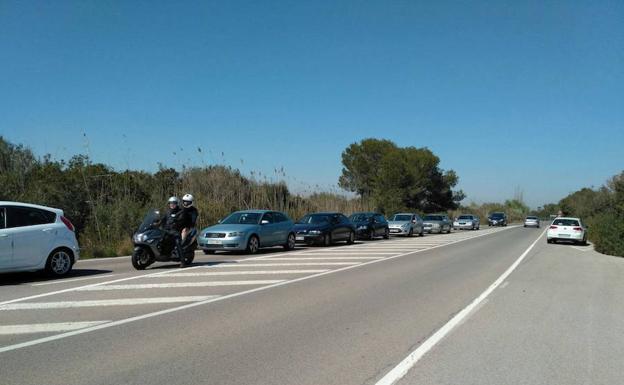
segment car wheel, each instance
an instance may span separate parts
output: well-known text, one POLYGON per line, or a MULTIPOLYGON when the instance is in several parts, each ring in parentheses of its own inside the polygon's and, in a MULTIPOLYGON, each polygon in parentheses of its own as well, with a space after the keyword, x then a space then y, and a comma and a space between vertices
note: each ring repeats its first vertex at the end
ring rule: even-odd
POLYGON ((286 244, 284 244, 284 249, 288 251, 294 249, 296 244, 296 239, 294 234, 292 233, 291 232, 288 236, 286 244))
POLYGON ((323 245, 326 246, 330 246, 332 242, 330 234, 325 234, 323 238, 323 245))
POLYGON ((349 236, 347 240, 347 244, 353 244, 355 241, 355 233, 352 231, 350 231, 349 234, 349 236))
POLYGON ((408 237, 412 237, 413 235, 413 228, 410 228, 410 229, 407 235, 408 237))
POLYGON ((374 230, 370 230, 368 234, 368 239, 372 240, 374 238, 375 234, 374 230))
POLYGON ((389 230, 390 229, 386 228, 383 236, 384 239, 389 239, 390 235, 389 230))
POLYGON ((50 275, 56 277, 60 277, 64 276, 69 273, 72 267, 73 263, 73 257, 68 249, 61 248, 53 251, 49 256, 46 263, 45 271, 50 275))
POLYGON ((205 250, 204 248, 203 253, 206 255, 215 254, 215 250, 205 250))
POLYGON ((254 254, 258 252, 259 248, 259 240, 257 236, 253 235, 249 238, 247 246, 246 251, 249 254, 254 254))
POLYGON ((452 229, 451 226, 449 226, 447 232, 447 234, 450 234, 452 229))

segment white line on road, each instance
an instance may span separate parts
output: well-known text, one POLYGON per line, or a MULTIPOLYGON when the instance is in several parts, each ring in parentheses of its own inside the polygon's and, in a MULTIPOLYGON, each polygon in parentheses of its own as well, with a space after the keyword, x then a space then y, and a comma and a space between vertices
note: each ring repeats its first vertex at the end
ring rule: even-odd
MULTIPOLYGON (((6 346, 0 348, 0 353, 2 353, 63 339, 74 336, 131 323, 163 315, 186 310, 216 302, 238 297, 304 281, 309 280, 327 275, 338 273, 386 261, 400 258, 405 256, 435 249, 464 241, 466 239, 462 239, 443 245, 437 246, 427 249, 418 250, 393 256, 383 259, 379 259, 344 267, 337 269, 298 278, 271 285, 259 287, 240 292, 238 292, 212 299, 183 305, 176 307, 119 320, 79 330, 71 331, 55 335, 6 346)), ((493 232, 483 232, 476 236, 470 239, 493 234, 493 232)), ((516 226, 510 226, 504 229, 507 230, 516 226)), ((242 266, 251 266, 249 263, 242 266)), ((222 266, 218 265, 213 267, 222 266)))
POLYGON ((137 284, 115 285, 105 285, 80 289, 80 291, 98 291, 121 290, 150 289, 171 288, 203 287, 239 286, 250 285, 269 285, 282 282, 285 280, 250 280, 246 281, 217 281, 195 282, 158 283, 150 284, 137 284))
POLYGON ((505 272, 480 295, 425 341, 414 350, 408 356, 376 383, 376 385, 390 385, 394 384, 406 375, 411 368, 430 350, 446 336, 452 330, 460 323, 492 293, 516 268, 520 264, 545 233, 545 229, 541 234, 522 254, 505 272))
POLYGON ((107 275, 93 276, 80 278, 70 279, 65 279, 52 281, 48 282, 33 284, 30 286, 40 286, 56 284, 69 283, 79 281, 96 279, 107 278, 117 275, 118 274, 111 274, 107 275))
MULTIPOLYGON (((323 269, 316 269, 314 270, 269 270, 247 271, 222 271, 208 272, 186 273, 175 273, 167 274, 166 277, 188 277, 211 276, 219 276, 242 275, 268 275, 291 274, 308 274, 321 273, 329 270, 323 269)), ((154 278, 160 278, 159 276, 154 278)))
MULTIPOLYGON (((379 259, 380 257, 353 256, 344 255, 345 254, 327 253, 322 254, 309 254, 315 256, 307 257, 277 257, 269 259, 269 261, 303 261, 310 260, 308 261, 325 260, 364 260, 379 259), (335 255, 343 255, 343 256, 336 257, 335 255), (316 255, 323 255, 322 257, 316 255), (331 255, 326 257, 325 255, 331 255)), ((367 253, 374 255, 382 255, 393 254, 395 253, 367 253)))
POLYGON ((33 324, 11 325, 0 325, 0 335, 30 334, 35 333, 63 332, 76 330, 94 326, 110 322, 111 321, 93 321, 89 322, 75 322, 55 323, 33 324))
POLYGON ((136 305, 155 304, 178 303, 204 301, 210 299, 217 298, 216 294, 209 296, 191 296, 169 297, 137 298, 112 299, 104 300, 88 300, 72 301, 52 302, 30 303, 17 303, 4 305, 0 306, 0 311, 11 310, 31 310, 56 309, 93 307, 108 306, 125 306, 136 305))
POLYGON ((239 267, 248 268, 252 266, 255 267, 273 267, 296 266, 341 266, 356 265, 360 262, 309 262, 311 263, 301 262, 302 263, 296 262, 298 263, 248 263, 226 264, 221 264, 208 267, 209 268, 222 268, 239 267))

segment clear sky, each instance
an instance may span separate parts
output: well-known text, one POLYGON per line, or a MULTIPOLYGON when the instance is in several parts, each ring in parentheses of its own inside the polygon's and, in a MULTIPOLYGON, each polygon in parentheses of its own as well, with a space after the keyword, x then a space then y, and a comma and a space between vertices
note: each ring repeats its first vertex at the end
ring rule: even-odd
POLYGON ((460 177, 459 187, 469 195, 465 202, 503 201, 521 190, 527 203, 534 207, 557 200, 583 187, 598 186, 624 169, 624 1, 225 1, 5 1, 0 1, 0 134, 13 143, 23 143, 40 155, 48 153, 60 160, 87 151, 94 161, 106 163, 120 170, 128 168, 154 171, 159 163, 174 167, 220 163, 276 178, 274 169, 283 167, 290 187, 296 192, 318 184, 325 189, 336 184, 341 170, 340 154, 349 144, 368 137, 387 138, 402 146, 428 147, 441 158, 442 169, 454 169, 460 177))

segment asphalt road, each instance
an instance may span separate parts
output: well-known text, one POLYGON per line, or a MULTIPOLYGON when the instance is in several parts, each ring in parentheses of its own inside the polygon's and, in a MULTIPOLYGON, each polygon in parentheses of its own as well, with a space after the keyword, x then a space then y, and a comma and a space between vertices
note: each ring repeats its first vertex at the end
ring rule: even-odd
MULTIPOLYGON (((241 255, 198 256, 195 267, 179 270, 175 264, 161 264, 142 272, 133 271, 127 258, 79 262, 73 275, 63 280, 47 280, 35 274, 5 275, 0 290, 0 377, 3 384, 378 384, 394 367, 482 293, 513 264, 541 234, 541 230, 509 227, 456 232, 442 235, 361 242, 352 246, 299 248, 290 252, 270 250, 252 258, 241 255)), ((621 303, 623 260, 594 253, 590 248, 546 244, 543 236, 507 280, 446 337, 433 347, 398 383, 405 384, 477 384, 540 383, 549 384, 624 383, 617 364, 621 362, 624 331, 620 325, 624 309, 621 303)))

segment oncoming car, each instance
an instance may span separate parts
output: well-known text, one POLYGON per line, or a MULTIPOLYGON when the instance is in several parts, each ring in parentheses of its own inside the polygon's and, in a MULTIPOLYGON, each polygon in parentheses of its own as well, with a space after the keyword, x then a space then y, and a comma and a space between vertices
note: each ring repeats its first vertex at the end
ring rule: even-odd
POLYGON ((580 219, 575 217, 558 217, 551 224, 547 231, 547 243, 555 243, 559 241, 570 241, 584 245, 587 245, 587 229, 580 219))
POLYGON ((74 226, 64 215, 63 210, 37 205, 24 203, 0 201, 0 272, 11 272, 44 270, 50 275, 59 277, 68 274, 79 257, 79 248, 74 231, 74 226))
POLYGON ((204 229, 199 233, 198 244, 205 254, 211 254, 218 250, 233 251, 245 251, 250 254, 255 254, 261 247, 282 246, 287 250, 294 249, 296 240, 293 228, 293 221, 284 213, 266 210, 247 210, 245 211, 238 211, 231 214, 218 224, 204 229))

